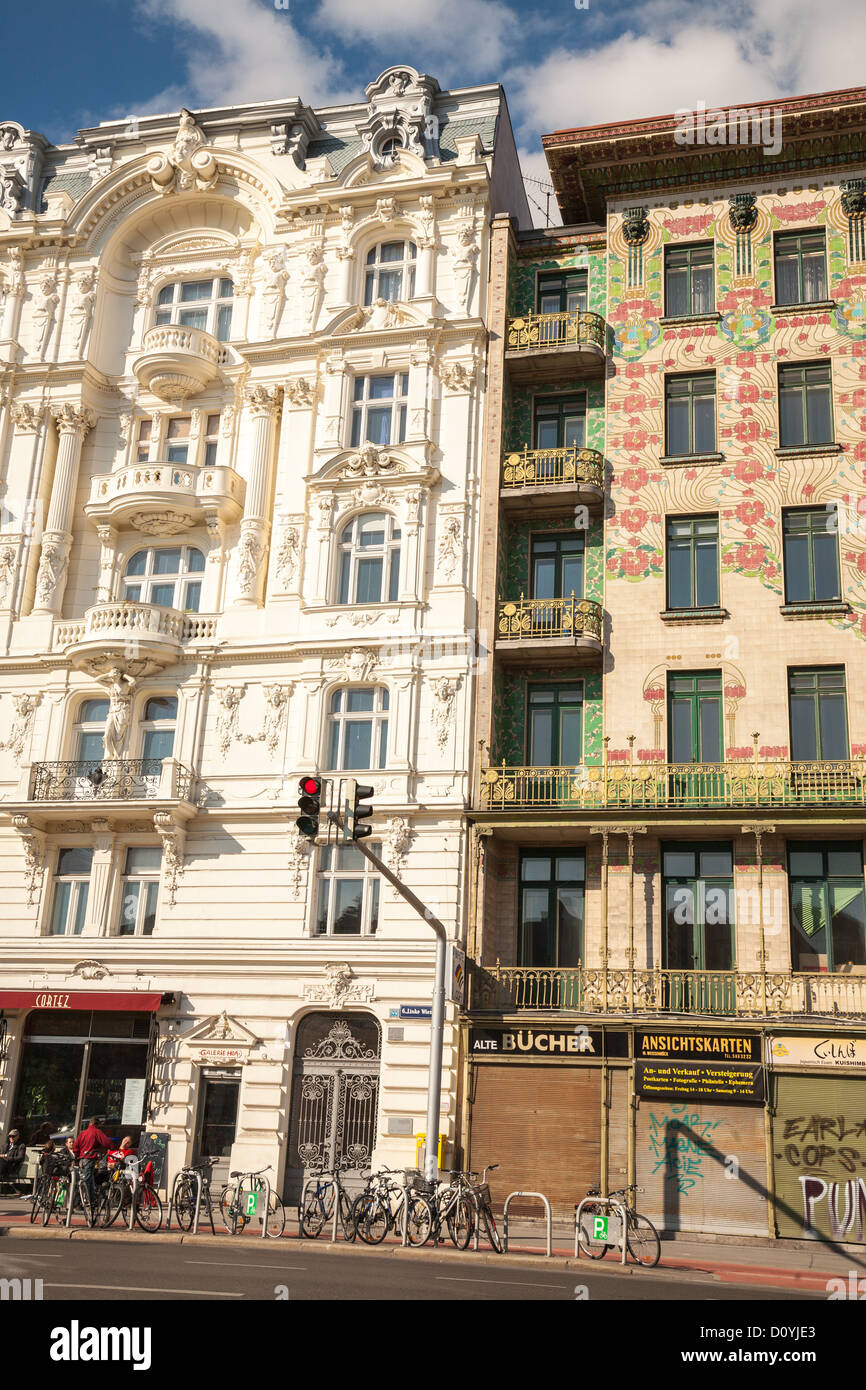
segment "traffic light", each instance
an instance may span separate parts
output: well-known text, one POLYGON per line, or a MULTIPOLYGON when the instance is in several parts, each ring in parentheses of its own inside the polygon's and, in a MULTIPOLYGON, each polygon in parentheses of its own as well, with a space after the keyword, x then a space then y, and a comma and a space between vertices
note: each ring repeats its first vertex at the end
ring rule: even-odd
POLYGON ((344 784, 343 827, 342 843, 351 843, 372 834, 372 826, 358 823, 369 819, 373 816, 373 806, 365 804, 374 794, 374 787, 360 784, 349 778, 344 784))
POLYGON ((300 795, 298 801, 298 807, 303 814, 297 818, 296 824, 301 833, 311 840, 315 840, 319 830, 319 818, 321 811, 321 801, 324 785, 323 780, 316 777, 305 776, 300 778, 298 784, 300 795))

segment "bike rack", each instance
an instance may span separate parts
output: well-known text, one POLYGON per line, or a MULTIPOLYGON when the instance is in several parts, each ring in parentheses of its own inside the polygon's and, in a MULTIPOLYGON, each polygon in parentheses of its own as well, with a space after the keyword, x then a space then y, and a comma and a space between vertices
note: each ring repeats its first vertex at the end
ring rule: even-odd
POLYGON ((78 1184, 78 1173, 75 1167, 71 1167, 70 1170, 68 1183, 67 1206, 66 1219, 65 1224, 68 1229, 71 1225, 71 1220, 73 1207, 78 1184))
POLYGON ((615 1209, 620 1213, 621 1229, 620 1237, 621 1253, 621 1264, 626 1265, 626 1236, 627 1226, 626 1209, 623 1203, 612 1198, 595 1196, 596 1197, 584 1197, 575 1209, 575 1230, 574 1253, 576 1258, 580 1258, 580 1245, 579 1241, 580 1219, 584 1207, 588 1205, 609 1207, 615 1209))
POLYGON ((514 1191, 508 1195, 505 1201, 503 1219, 503 1244, 504 1252, 508 1254, 508 1208, 510 1203, 514 1198, 523 1197, 530 1197, 539 1199, 544 1205, 546 1216, 546 1257, 552 1257, 552 1218, 550 1204, 545 1195, 539 1192, 521 1191, 514 1191))
POLYGON ((263 1173, 261 1176, 265 1186, 265 1202, 263 1215, 261 1216, 262 1230, 262 1238, 266 1238, 269 1234, 267 1225, 271 1192, 271 1185, 267 1176, 263 1173))
POLYGON ((313 1175, 304 1182, 298 1206, 298 1234, 299 1238, 303 1238, 303 1213, 305 1206, 306 1193, 313 1183, 318 1183, 318 1175, 313 1175))
MULTIPOLYGON (((186 1170, 182 1169, 175 1176, 172 1187, 167 1217, 166 1230, 170 1229, 172 1210, 177 1217, 176 1198, 178 1186, 184 1176, 184 1172, 192 1172, 196 1183, 196 1198, 194 1218, 191 1234, 197 1236, 199 1225, 202 1199, 204 1188, 204 1181, 200 1172, 196 1170, 186 1170)), ((213 1222, 212 1206, 209 1217, 212 1233, 216 1234, 213 1222)))

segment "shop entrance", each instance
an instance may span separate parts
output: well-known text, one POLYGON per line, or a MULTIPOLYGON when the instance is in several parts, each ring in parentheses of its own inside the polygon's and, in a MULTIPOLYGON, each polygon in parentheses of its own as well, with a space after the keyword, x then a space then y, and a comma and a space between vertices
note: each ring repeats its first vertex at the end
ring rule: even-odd
POLYGON ((231 1151, 236 1135, 240 1085, 240 1073, 235 1069, 204 1071, 201 1078, 193 1162, 211 1166, 211 1187, 217 1192, 229 1179, 231 1151))
POLYGON ((313 1171, 339 1166, 351 1170, 368 1169, 376 1141, 380 1059, 380 1032, 378 1022, 369 1015, 311 1014, 302 1020, 297 1031, 293 1076, 291 1121, 284 1200, 297 1203, 305 1180, 313 1171))

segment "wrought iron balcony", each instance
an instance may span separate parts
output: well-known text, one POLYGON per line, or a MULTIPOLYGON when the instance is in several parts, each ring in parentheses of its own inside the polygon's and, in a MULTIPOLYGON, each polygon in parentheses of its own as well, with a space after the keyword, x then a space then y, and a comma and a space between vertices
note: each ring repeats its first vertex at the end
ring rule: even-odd
POLYGON ((606 763, 600 766, 516 767, 502 764, 482 769, 479 796, 481 809, 552 808, 589 811, 618 809, 646 811, 659 810, 730 808, 736 810, 866 806, 866 760, 854 760, 811 763, 756 759, 752 761, 704 764, 642 763, 606 763))
POLYGON ((140 759, 136 760, 87 760, 34 763, 31 770, 30 799, 35 802, 175 800, 190 801, 193 780, 191 771, 173 759, 140 759))
POLYGON ((142 387, 170 402, 182 402, 187 396, 197 394, 218 377, 221 368, 230 358, 229 350, 213 336, 200 329, 178 325, 154 326, 145 333, 141 353, 132 364, 132 369, 142 387))
POLYGON ((469 1010, 473 1012, 570 1012, 586 1014, 709 1015, 733 1018, 814 1019, 866 1017, 866 974, 718 971, 598 968, 580 965, 571 968, 480 965, 470 962, 469 1010))
POLYGON ((525 599, 522 594, 518 602, 499 601, 496 640, 497 651, 504 647, 522 660, 532 655, 550 655, 552 649, 563 645, 571 651, 582 648, 590 654, 601 652, 603 635, 603 609, 597 602, 573 597, 556 599, 525 599))
POLYGON ((592 502, 603 499, 604 483, 604 459, 600 451, 574 445, 555 449, 530 449, 526 446, 522 451, 507 453, 503 459, 501 484, 503 500, 518 499, 524 504, 527 495, 538 491, 567 493, 569 504, 576 495, 592 502))
POLYGON ((507 323, 505 357, 513 379, 522 380, 531 377, 553 379, 558 376, 574 374, 575 369, 593 370, 601 367, 605 359, 607 323, 600 315, 587 311, 574 313, 564 312, 547 314, 531 313, 511 319, 507 323))

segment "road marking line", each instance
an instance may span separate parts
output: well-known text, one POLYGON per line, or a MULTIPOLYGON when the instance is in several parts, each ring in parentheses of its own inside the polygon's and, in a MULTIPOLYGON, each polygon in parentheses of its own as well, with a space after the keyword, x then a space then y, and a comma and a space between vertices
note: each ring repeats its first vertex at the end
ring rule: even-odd
POLYGON ((527 1281, 487 1279, 453 1276, 434 1276, 438 1281, 459 1282, 478 1282, 486 1284, 502 1284, 510 1286, 539 1287, 564 1291, 566 1286, 557 1285, 527 1281))
POLYGON ((185 1295, 197 1295, 208 1297, 244 1298, 245 1294, 237 1292, 223 1292, 211 1290, 204 1290, 160 1288, 150 1288, 143 1286, 127 1286, 77 1283, 60 1283, 50 1282, 43 1286, 50 1288, 75 1288, 97 1290, 115 1290, 119 1292, 172 1294, 185 1295))
POLYGON ((278 1265, 270 1264, 264 1265, 252 1264, 248 1262, 223 1261, 185 1260, 184 1263, 214 1267, 221 1266, 255 1270, 262 1269, 288 1270, 305 1272, 308 1267, 278 1265))

